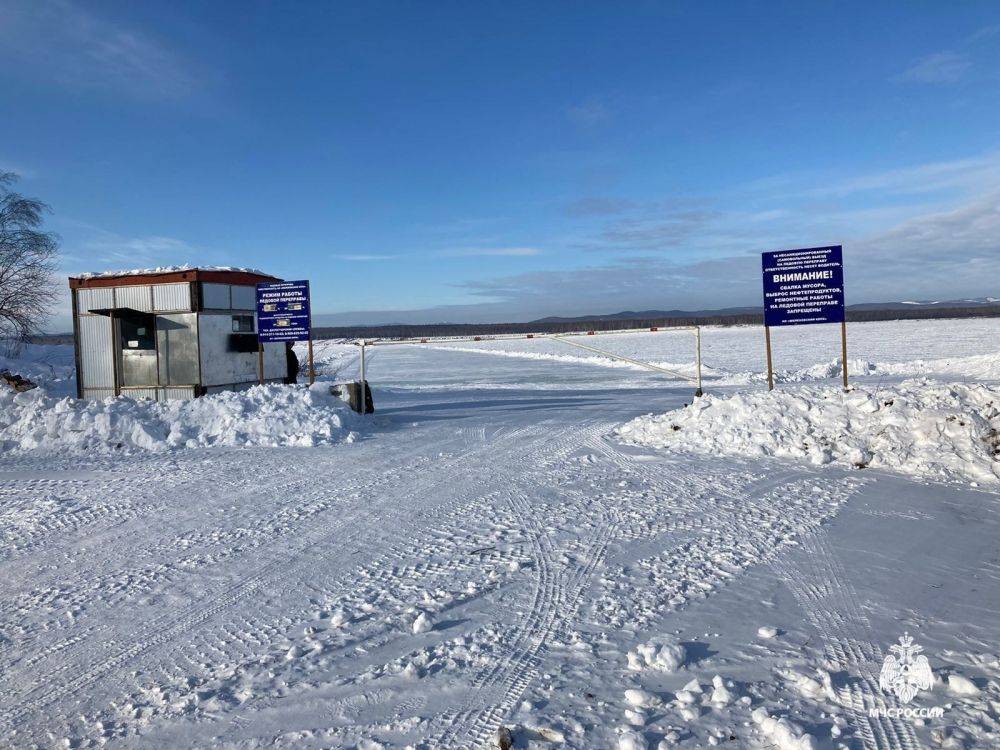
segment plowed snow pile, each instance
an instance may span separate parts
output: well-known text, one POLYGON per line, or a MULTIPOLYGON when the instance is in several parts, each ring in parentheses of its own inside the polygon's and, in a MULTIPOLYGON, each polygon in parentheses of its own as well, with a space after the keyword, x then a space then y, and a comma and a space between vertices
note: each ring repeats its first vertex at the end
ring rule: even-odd
POLYGON ((718 397, 707 395, 688 407, 664 414, 641 417, 619 428, 618 434, 625 442, 687 452, 804 458, 816 464, 836 463, 884 468, 927 478, 1000 482, 1000 388, 981 384, 951 384, 916 378, 892 388, 857 388, 846 394, 838 387, 803 387, 793 391, 757 392, 718 397))
POLYGON ((161 402, 123 398, 92 401, 52 397, 42 388, 17 394, 7 388, 0 391, 0 450, 80 450, 104 452, 135 449, 158 451, 176 448, 212 446, 311 446, 352 440, 353 436, 347 426, 354 422, 354 415, 342 400, 328 393, 327 386, 318 383, 313 389, 284 386, 255 386, 246 391, 219 393, 192 400, 161 402))

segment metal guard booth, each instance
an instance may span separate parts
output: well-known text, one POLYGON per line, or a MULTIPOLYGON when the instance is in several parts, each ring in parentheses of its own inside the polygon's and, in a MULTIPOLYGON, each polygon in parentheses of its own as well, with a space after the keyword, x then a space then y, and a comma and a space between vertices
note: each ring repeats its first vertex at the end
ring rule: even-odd
MULTIPOLYGON (((255 318, 257 284, 281 280, 261 273, 239 270, 196 268, 192 269, 89 275, 69 278, 72 300, 78 398, 99 399, 120 395, 161 400, 191 398, 218 391, 243 389, 261 381, 255 318)), ((263 346, 263 381, 283 382, 288 374, 285 343, 268 343, 263 346)))

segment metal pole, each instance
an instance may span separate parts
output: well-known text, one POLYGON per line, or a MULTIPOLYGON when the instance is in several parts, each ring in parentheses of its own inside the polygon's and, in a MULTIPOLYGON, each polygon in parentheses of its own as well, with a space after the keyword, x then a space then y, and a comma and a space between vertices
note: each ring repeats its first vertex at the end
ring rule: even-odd
POLYGON ((697 377, 697 387, 695 396, 700 398, 703 394, 702 385, 702 371, 701 348, 701 336, 700 327, 696 327, 695 331, 696 339, 696 355, 697 377))
POLYGON ((846 326, 846 320, 841 322, 842 344, 842 359, 843 381, 843 386, 846 392, 848 388, 848 376, 847 353, 846 326))
POLYGON ((765 332, 766 350, 767 369, 768 387, 769 391, 774 389, 773 375, 771 342, 769 326, 765 325, 764 328, 765 332))
POLYGON ((313 385, 315 381, 314 361, 313 354, 313 341, 311 337, 311 332, 308 341, 308 356, 309 378, 309 386, 313 385))
POLYGON ((259 380, 259 384, 263 385, 264 381, 264 362, 263 345, 259 340, 258 347, 258 360, 259 380))
POLYGON ((366 371, 365 373, 366 366, 365 359, 366 341, 361 341, 360 372, 360 376, 362 387, 362 398, 364 398, 364 385, 366 381, 366 371))

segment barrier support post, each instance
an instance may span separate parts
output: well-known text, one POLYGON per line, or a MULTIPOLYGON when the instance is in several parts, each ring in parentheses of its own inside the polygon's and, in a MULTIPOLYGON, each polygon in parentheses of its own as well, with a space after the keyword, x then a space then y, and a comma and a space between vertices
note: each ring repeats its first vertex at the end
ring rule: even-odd
POLYGON ((310 330, 310 336, 308 340, 308 356, 309 378, 309 386, 313 385, 315 381, 314 359, 313 354, 313 342, 310 330))
POLYGON ((362 390, 364 389, 364 385, 366 381, 366 363, 365 359, 366 349, 366 343, 363 339, 361 343, 360 368, 360 378, 362 386, 362 390))
POLYGON ((700 326, 695 328, 696 342, 696 356, 697 378, 697 386, 695 394, 696 397, 700 397, 703 395, 702 382, 702 371, 701 348, 701 335, 700 326))
POLYGON ((845 391, 848 390, 848 375, 847 352, 846 327, 846 320, 841 322, 842 344, 842 356, 843 386, 845 391))
POLYGON ((773 375, 772 354, 770 332, 770 327, 766 325, 764 327, 765 334, 767 371, 768 387, 769 391, 774 389, 773 375))
POLYGON ((259 384, 263 385, 264 381, 264 354, 263 345, 259 340, 258 345, 258 364, 259 384))

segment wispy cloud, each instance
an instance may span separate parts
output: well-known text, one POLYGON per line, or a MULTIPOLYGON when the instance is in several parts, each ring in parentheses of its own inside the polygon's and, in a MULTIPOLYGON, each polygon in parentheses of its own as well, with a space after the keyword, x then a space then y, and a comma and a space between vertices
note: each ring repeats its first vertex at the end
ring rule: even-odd
POLYGON ((608 107, 600 100, 595 97, 590 97, 583 101, 567 108, 567 116, 574 124, 590 127, 607 123, 611 118, 611 113, 608 107))
MULTIPOLYGON (((633 309, 708 308, 760 304, 759 252, 770 249, 844 242, 849 302, 996 296, 1000 267, 1000 151, 824 180, 810 174, 763 182, 753 187, 672 208, 669 200, 630 202, 618 213, 596 213, 605 223, 596 233, 589 229, 575 247, 616 252, 582 267, 551 267, 511 274, 468 279, 456 286, 482 302, 386 314, 384 321, 509 320, 633 309)), ((380 320, 379 313, 358 314, 355 319, 380 320)))
POLYGON ((193 70, 190 61, 167 44, 140 30, 105 18, 69 0, 11 0, 4 4, 3 21, 0 25, 0 57, 8 60, 8 74, 13 70, 25 76, 43 76, 65 87, 81 89, 111 89, 144 98, 176 99, 188 95, 205 77, 193 70))
POLYGON ((635 201, 622 198, 592 196, 578 199, 566 205, 566 214, 572 218, 606 216, 621 214, 636 209, 639 204, 635 201))
POLYGON ((127 237, 101 230, 97 237, 83 242, 78 246, 80 251, 75 257, 92 265, 137 268, 190 263, 205 255, 204 251, 180 239, 156 235, 133 237, 127 237))
POLYGON ((973 64, 966 55, 949 51, 943 51, 929 55, 919 60, 894 78, 897 82, 931 84, 953 83, 961 80, 973 64))
POLYGON ((527 257, 540 255, 543 252, 539 249, 531 247, 498 247, 494 248, 471 248, 442 251, 439 255, 446 257, 527 257))
POLYGON ((866 248, 884 253, 896 253, 904 258, 939 261, 947 268, 959 259, 992 256, 998 268, 998 274, 995 278, 1000 279, 1000 188, 990 193, 948 210, 929 213, 906 221, 865 241, 866 248))
MULTIPOLYGON (((742 251, 716 257, 683 260, 670 257, 623 258, 576 269, 536 271, 463 283, 462 288, 497 309, 520 310, 537 317, 547 314, 578 314, 588 312, 614 312, 626 309, 705 308, 760 304, 759 251, 772 246, 745 240, 742 251)), ((892 227, 848 240, 844 245, 849 298, 853 301, 889 301, 912 297, 943 299, 997 294, 996 279, 1000 278, 1000 189, 990 194, 968 200, 948 210, 933 212, 901 221, 892 227)), ((849 237, 849 229, 841 225, 840 232, 849 237)))
POLYGON ((990 151, 972 156, 916 164, 847 175, 824 172, 785 173, 754 180, 735 187, 729 194, 745 204, 766 200, 779 203, 786 208, 805 199, 855 198, 862 199, 872 208, 885 198, 913 197, 925 198, 934 193, 973 193, 991 189, 1000 180, 1000 151, 990 151))
POLYGON ((679 246, 699 231, 704 230, 707 224, 718 216, 717 212, 692 210, 668 212, 656 219, 625 220, 617 222, 601 231, 590 245, 584 245, 590 249, 609 250, 663 250, 679 246))
POLYGON ((397 254, 333 254, 333 258, 341 260, 359 262, 374 262, 391 260, 401 257, 397 254))

